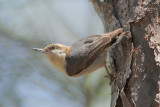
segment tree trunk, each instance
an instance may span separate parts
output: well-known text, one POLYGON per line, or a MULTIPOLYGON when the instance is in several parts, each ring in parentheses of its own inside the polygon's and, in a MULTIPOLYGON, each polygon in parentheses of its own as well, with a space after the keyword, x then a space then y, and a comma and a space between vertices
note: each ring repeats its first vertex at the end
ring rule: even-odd
POLYGON ((160 4, 159 6, 160 0, 106 0, 102 1, 98 0, 90 0, 93 5, 95 10, 101 19, 104 25, 105 32, 109 32, 114 30, 120 27, 123 27, 125 32, 119 40, 115 45, 110 51, 108 55, 107 61, 110 61, 110 65, 107 66, 113 74, 115 78, 111 85, 112 90, 111 107, 117 106, 118 107, 156 107, 160 106, 160 4))

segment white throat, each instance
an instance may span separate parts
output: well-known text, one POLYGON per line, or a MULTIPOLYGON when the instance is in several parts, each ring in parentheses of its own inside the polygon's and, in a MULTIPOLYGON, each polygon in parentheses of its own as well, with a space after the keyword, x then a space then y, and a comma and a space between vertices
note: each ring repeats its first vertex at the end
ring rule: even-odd
POLYGON ((63 50, 59 49, 55 49, 51 51, 52 54, 53 52, 53 54, 58 56, 59 57, 64 57, 65 59, 66 55, 66 54, 63 50))
POLYGON ((46 54, 47 59, 58 69, 62 72, 66 74, 65 66, 66 64, 65 60, 66 54, 63 50, 58 49, 56 50, 57 49, 51 51, 52 54, 46 54))

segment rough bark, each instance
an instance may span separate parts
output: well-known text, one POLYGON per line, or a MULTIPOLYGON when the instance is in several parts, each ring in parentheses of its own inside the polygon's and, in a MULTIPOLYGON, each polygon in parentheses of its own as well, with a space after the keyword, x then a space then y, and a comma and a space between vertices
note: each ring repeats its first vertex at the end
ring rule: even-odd
POLYGON ((92 3, 95 10, 101 19, 104 25, 105 32, 109 32, 114 30, 120 27, 123 27, 126 33, 124 33, 117 43, 110 51, 108 55, 107 61, 110 61, 110 65, 106 65, 111 68, 110 70, 113 74, 115 78, 111 85, 112 91, 111 95, 112 93, 111 107, 117 106, 118 107, 139 107, 143 106, 148 107, 153 106, 151 107, 156 107, 160 106, 160 4, 160 0, 106 0, 102 1, 98 0, 90 0, 92 3))

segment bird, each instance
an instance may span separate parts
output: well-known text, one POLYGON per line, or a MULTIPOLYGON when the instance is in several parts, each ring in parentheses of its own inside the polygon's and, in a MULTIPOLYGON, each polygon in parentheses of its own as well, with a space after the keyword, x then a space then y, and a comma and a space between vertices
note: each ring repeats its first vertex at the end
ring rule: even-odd
POLYGON ((106 56, 109 49, 112 48, 113 44, 116 42, 117 38, 116 38, 119 34, 123 32, 123 29, 121 28, 118 29, 111 32, 98 35, 95 35, 89 36, 80 40, 79 40, 71 45, 72 46, 68 46, 61 44, 57 43, 53 44, 50 44, 44 48, 34 48, 32 49, 36 51, 45 54, 46 58, 60 71, 66 75, 72 77, 77 77, 86 75, 91 73, 94 71, 95 71, 100 68, 105 67, 107 71, 109 77, 111 78, 111 74, 108 71, 106 65, 106 56))

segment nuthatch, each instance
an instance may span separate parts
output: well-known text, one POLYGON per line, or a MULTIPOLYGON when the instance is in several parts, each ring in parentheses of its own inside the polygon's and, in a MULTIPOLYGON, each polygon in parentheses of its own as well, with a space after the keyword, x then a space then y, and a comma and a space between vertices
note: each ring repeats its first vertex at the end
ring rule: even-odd
MULTIPOLYGON (((32 49, 38 52, 44 53, 48 60, 57 68, 62 72, 67 75, 73 77, 82 76, 90 73, 102 67, 105 67, 106 69, 106 56, 108 49, 112 47, 112 46, 115 42, 116 38, 123 30, 124 29, 120 28, 112 32, 103 34, 101 35, 96 35, 90 36, 86 38, 80 40, 76 42, 70 46, 66 46, 61 44, 55 43, 57 44, 51 44, 47 46, 43 49, 39 48, 34 48, 32 49)), ((109 76, 110 76, 108 71, 107 71, 109 76)))

